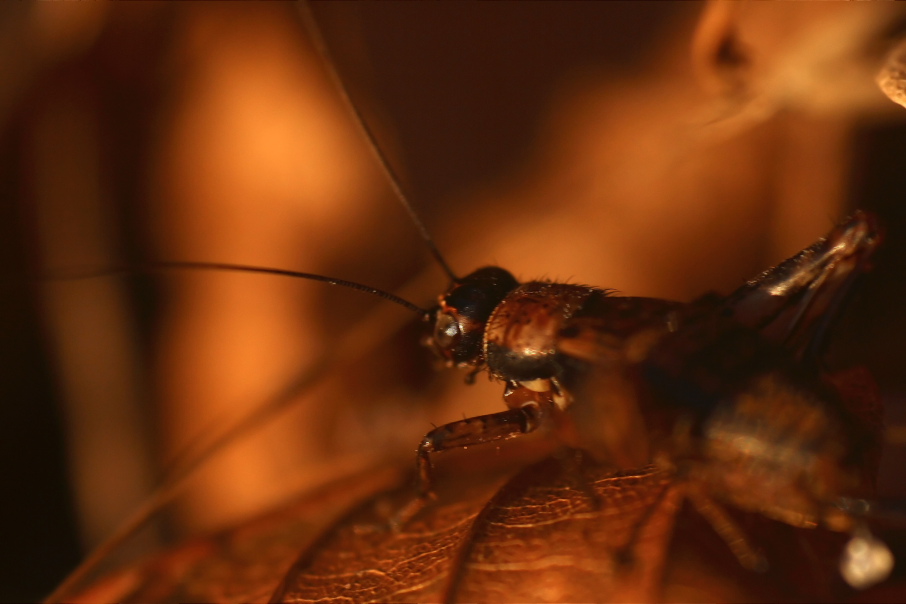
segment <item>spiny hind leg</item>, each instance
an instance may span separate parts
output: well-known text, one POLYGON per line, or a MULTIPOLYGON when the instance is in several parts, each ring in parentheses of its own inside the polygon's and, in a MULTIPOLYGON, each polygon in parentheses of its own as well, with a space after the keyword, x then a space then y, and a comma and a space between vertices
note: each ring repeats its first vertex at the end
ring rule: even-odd
POLYGON ((757 572, 765 572, 768 568, 768 564, 762 553, 757 550, 750 542, 745 533, 721 505, 708 495, 696 483, 688 483, 685 495, 702 517, 706 519, 711 526, 723 540, 743 567, 749 570, 757 572))
POLYGON ((671 481, 665 486, 661 490, 650 504, 646 507, 641 516, 632 526, 629 536, 625 544, 616 553, 616 561, 625 567, 632 567, 637 559, 647 559, 644 554, 640 555, 639 550, 647 535, 652 532, 652 525, 667 518, 671 525, 666 530, 672 535, 672 522, 675 518, 684 497, 681 488, 681 483, 671 481))
POLYGON ((699 514, 705 519, 726 544, 743 567, 760 573, 767 569, 767 563, 764 557, 750 542, 744 532, 720 504, 715 501, 694 481, 679 479, 670 483, 657 497, 634 526, 629 539, 618 555, 619 559, 623 564, 632 565, 638 553, 643 534, 650 530, 649 525, 657 518, 671 516, 675 518, 683 501, 688 500, 699 514))

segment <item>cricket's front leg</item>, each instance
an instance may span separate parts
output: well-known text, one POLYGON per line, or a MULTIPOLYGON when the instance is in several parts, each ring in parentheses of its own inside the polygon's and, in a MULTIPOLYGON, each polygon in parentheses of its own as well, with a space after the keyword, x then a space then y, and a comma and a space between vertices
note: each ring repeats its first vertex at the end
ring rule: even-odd
POLYGON ((422 440, 417 450, 416 494, 414 498, 391 519, 391 527, 397 531, 434 498, 433 466, 431 460, 432 454, 451 449, 464 448, 516 437, 531 433, 541 425, 544 414, 542 407, 536 404, 531 404, 496 413, 469 418, 446 424, 431 430, 422 440))
POLYGON ((537 406, 527 406, 449 423, 432 430, 424 437, 417 450, 417 496, 422 497, 430 497, 433 490, 433 469, 430 454, 452 449, 463 448, 516 437, 533 432, 540 424, 540 412, 537 406))

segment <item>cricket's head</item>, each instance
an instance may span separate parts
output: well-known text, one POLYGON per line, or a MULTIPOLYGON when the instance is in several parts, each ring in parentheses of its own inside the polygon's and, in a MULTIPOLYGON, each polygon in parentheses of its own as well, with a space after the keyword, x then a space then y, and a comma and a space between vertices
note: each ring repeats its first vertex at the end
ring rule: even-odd
POLYGON ((439 305, 433 310, 434 328, 428 344, 448 365, 460 367, 481 365, 483 361, 483 340, 487 322, 493 311, 519 283, 509 272, 499 267, 489 266, 477 270, 455 282, 439 299, 439 305))

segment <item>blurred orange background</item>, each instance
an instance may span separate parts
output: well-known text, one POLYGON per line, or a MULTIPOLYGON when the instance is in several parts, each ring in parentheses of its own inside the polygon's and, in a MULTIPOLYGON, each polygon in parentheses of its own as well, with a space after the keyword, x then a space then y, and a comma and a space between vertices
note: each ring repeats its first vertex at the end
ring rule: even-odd
MULTIPOLYGON (((231 262, 312 272, 364 282, 428 306, 447 284, 388 188, 338 96, 292 4, 186 3, 64 6, 53 3, 1 9, 9 52, 0 53, 6 224, 4 319, 8 324, 5 407, 32 406, 46 419, 34 429, 48 458, 40 470, 28 450, 39 442, 14 418, 4 424, 13 494, 3 518, 20 529, 5 569, 44 567, 9 597, 38 597, 74 563, 76 530, 62 522, 53 527, 71 548, 51 563, 44 554, 55 537, 30 528, 76 515, 84 548, 101 540, 140 502, 171 460, 198 440, 240 420, 315 366, 319 384, 295 393, 293 409, 207 463, 157 531, 135 547, 229 524, 347 470, 380 460, 407 457, 431 425, 501 409, 500 384, 462 385, 462 374, 434 371, 411 315, 374 298, 320 284, 247 274, 159 272, 36 284, 36 278, 60 270, 131 266, 154 259, 231 262), (59 482, 63 457, 71 482, 59 482), (341 359, 324 369, 319 362, 332 355, 341 359)), ((892 421, 903 420, 904 374, 897 349, 904 335, 901 305, 906 218, 900 201, 906 155, 906 111, 887 100, 873 82, 885 50, 903 26, 901 9, 884 5, 569 3, 315 3, 314 14, 348 86, 441 250, 459 274, 496 262, 524 280, 540 277, 593 284, 634 295, 690 300, 708 291, 725 292, 812 242, 856 205, 877 212, 889 235, 883 253, 840 327, 832 357, 837 364, 868 363, 881 381, 892 421)))

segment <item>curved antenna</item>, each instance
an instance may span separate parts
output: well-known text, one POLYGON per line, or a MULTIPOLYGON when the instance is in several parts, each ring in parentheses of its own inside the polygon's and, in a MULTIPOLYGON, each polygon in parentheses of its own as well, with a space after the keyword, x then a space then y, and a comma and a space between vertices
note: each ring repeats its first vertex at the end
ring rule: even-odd
POLYGON ((419 315, 425 320, 431 319, 431 312, 389 292, 351 281, 315 274, 296 271, 227 263, 183 261, 156 261, 139 263, 134 265, 93 270, 77 271, 60 271, 44 276, 48 280, 72 280, 132 273, 136 271, 150 271, 174 269, 259 273, 305 279, 348 288, 379 297, 390 302, 397 304, 419 315))
POLYGON ((425 225, 402 189, 399 179, 379 145, 376 137, 361 112, 353 102, 346 86, 338 72, 328 47, 314 18, 309 2, 302 2, 299 7, 303 23, 322 62, 343 103, 352 115, 360 132, 367 141, 372 153, 385 176, 394 195, 404 208, 435 260, 454 283, 459 280, 440 252, 425 225))

